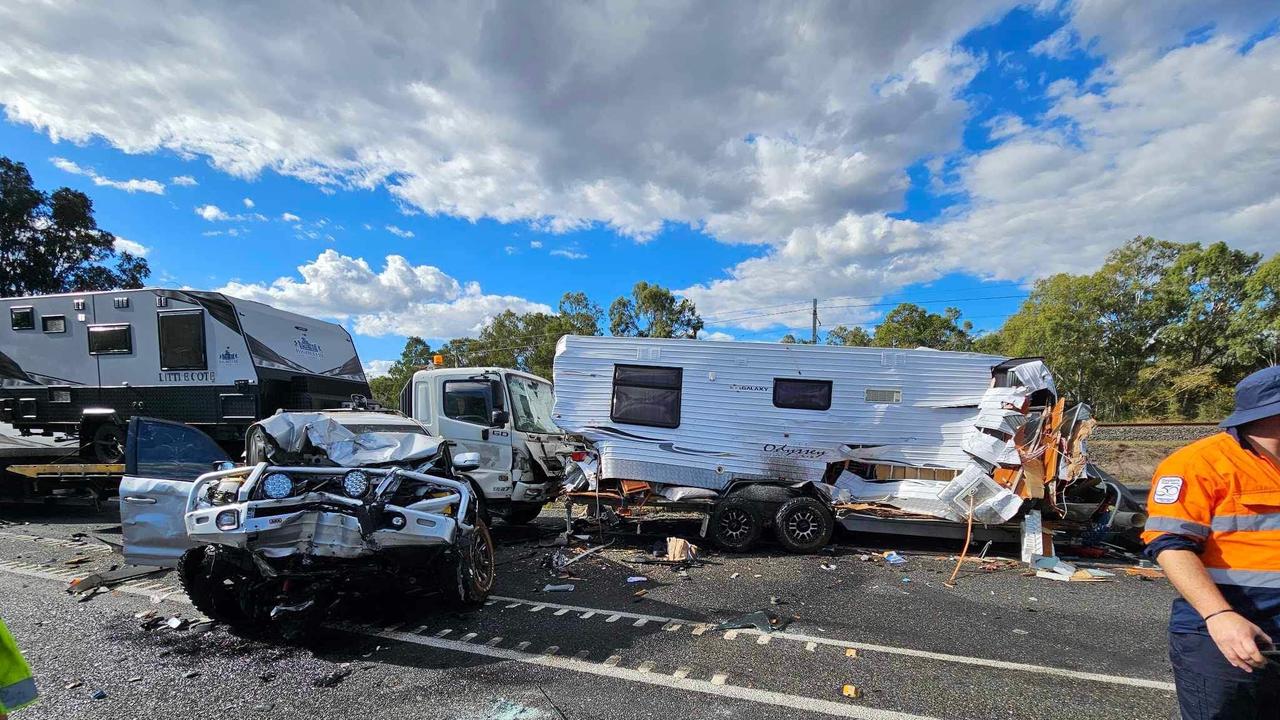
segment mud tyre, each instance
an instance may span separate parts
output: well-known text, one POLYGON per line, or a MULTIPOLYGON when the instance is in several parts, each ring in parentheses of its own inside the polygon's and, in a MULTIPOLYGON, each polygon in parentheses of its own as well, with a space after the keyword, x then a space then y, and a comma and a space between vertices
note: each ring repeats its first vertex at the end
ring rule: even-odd
POLYGON ((475 518, 472 531, 459 531, 456 546, 446 555, 443 563, 441 583, 446 603, 455 609, 470 610, 481 607, 494 587, 496 574, 495 548, 488 526, 482 519, 475 518))
POLYGON ((727 552, 745 552, 754 546, 762 534, 764 527, 764 516, 758 503, 735 497, 729 497, 715 506, 710 517, 708 531, 709 536, 716 546, 727 552))
POLYGON ((513 525, 527 525, 538 517, 541 513, 543 506, 541 503, 523 503, 512 503, 504 512, 502 516, 503 520, 508 524, 513 525))
POLYGON ((196 609, 210 619, 226 624, 237 631, 255 633, 263 630, 266 624, 254 613, 246 611, 245 606, 248 599, 250 579, 224 557, 220 549, 212 545, 206 545, 187 550, 179 561, 177 572, 180 585, 196 609))
POLYGON ((790 553, 805 554, 815 552, 828 544, 834 531, 834 517, 829 507, 815 498, 807 496, 800 496, 791 499, 781 505, 776 512, 774 518, 774 533, 779 543, 790 553))
POLYGON ((103 464, 118 464, 124 461, 126 434, 122 426, 114 422, 104 422, 96 427, 91 438, 89 452, 95 462, 103 464))

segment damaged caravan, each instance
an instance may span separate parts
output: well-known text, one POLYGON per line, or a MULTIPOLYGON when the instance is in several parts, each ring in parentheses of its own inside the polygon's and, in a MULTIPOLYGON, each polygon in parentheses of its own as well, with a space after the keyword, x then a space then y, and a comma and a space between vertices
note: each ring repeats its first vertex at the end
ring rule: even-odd
POLYGON ((577 459, 585 477, 575 498, 628 511, 643 504, 706 512, 706 533, 724 549, 746 549, 768 529, 791 551, 810 551, 828 542, 836 519, 889 517, 959 523, 971 516, 979 524, 1002 525, 1044 507, 1047 519, 1073 519, 1090 526, 1140 518, 1121 514, 1121 491, 1089 471, 1083 442, 1093 424, 1084 405, 1066 410, 1046 366, 1037 359, 1010 359, 975 353, 802 345, 566 336, 558 345, 555 363, 555 423, 587 440, 577 459))
POLYGON ((345 599, 401 598, 439 592, 449 606, 476 606, 486 598, 494 582, 494 546, 465 473, 479 465, 474 453, 451 455, 449 442, 430 435, 420 423, 395 413, 354 410, 331 410, 320 412, 278 413, 250 427, 246 441, 247 464, 238 468, 197 428, 161 420, 135 417, 130 423, 125 476, 120 489, 125 559, 131 563, 176 567, 181 584, 196 608, 212 618, 243 629, 275 626, 288 636, 306 630, 345 599))

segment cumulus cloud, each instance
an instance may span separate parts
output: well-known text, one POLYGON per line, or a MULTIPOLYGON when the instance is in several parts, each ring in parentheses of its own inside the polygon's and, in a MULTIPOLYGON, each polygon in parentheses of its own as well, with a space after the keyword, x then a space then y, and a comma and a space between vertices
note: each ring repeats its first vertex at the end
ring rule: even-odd
POLYGON ((374 359, 362 361, 364 371, 367 378, 371 379, 389 374, 391 368, 395 361, 393 360, 374 359))
POLYGON ((243 206, 247 209, 254 209, 255 205, 254 201, 248 197, 242 199, 243 206))
POLYGON ((313 260, 298 267, 298 276, 281 277, 270 283, 231 282, 219 290, 235 297, 258 301, 300 313, 350 322, 356 332, 367 336, 414 335, 435 338, 475 335, 490 318, 507 309, 517 312, 553 312, 548 306, 513 296, 483 294, 478 282, 464 284, 433 266, 412 264, 399 254, 386 256, 382 270, 374 270, 365 259, 347 256, 330 249, 321 253, 313 260))
POLYGON ((549 252, 550 255, 562 257, 572 260, 586 259, 589 256, 585 253, 567 249, 554 249, 549 252))
POLYGON ((395 236, 406 239, 413 238, 414 234, 412 231, 401 228, 395 225, 389 224, 385 226, 385 230, 395 236))
POLYGON ((97 186, 118 189, 129 193, 142 192, 159 195, 164 193, 165 185, 158 181, 150 179, 136 179, 118 180, 99 175, 93 168, 84 167, 68 159, 60 157, 52 157, 49 162, 62 171, 87 177, 97 186))
POLYGON ((170 178, 170 184, 177 186, 194 186, 198 185, 197 179, 189 175, 181 175, 170 178))
POLYGON ((529 243, 530 248, 535 249, 539 249, 543 247, 543 242, 538 240, 531 240, 529 243))
POLYGON ((299 216, 289 212, 284 212, 280 217, 281 220, 285 222, 300 222, 301 218, 299 216))
POLYGON ((144 257, 150 252, 150 248, 140 243, 116 236, 113 246, 114 250, 118 252, 125 252, 140 257, 144 257))
POLYGON ((195 207, 195 213, 207 221, 212 222, 226 220, 230 219, 230 215, 216 205, 210 204, 195 207))

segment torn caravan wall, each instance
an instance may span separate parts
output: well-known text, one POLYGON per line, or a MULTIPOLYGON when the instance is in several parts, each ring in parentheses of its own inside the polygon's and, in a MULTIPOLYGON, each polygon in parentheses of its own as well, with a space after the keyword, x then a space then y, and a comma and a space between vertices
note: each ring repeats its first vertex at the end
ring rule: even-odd
POLYGON ((558 344, 554 368, 556 425, 588 439, 600 457, 600 478, 644 480, 651 483, 722 490, 735 479, 821 481, 829 465, 847 460, 846 447, 875 451, 900 463, 943 466, 960 471, 967 460, 960 446, 984 394, 993 384, 992 371, 1004 358, 980 354, 938 351, 637 338, 564 336, 558 344), (619 367, 679 368, 678 391, 664 395, 673 401, 668 426, 627 422, 614 407, 615 373, 619 367), (831 382, 830 407, 824 410, 780 407, 774 403, 774 389, 781 381, 831 382))

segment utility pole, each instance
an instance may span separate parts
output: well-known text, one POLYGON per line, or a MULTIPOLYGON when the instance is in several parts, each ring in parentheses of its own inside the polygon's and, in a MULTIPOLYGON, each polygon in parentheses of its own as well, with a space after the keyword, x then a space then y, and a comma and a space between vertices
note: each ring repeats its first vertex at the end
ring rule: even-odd
POLYGON ((812 302, 812 325, 811 340, 812 344, 817 344, 818 336, 818 299, 814 298, 812 302))

